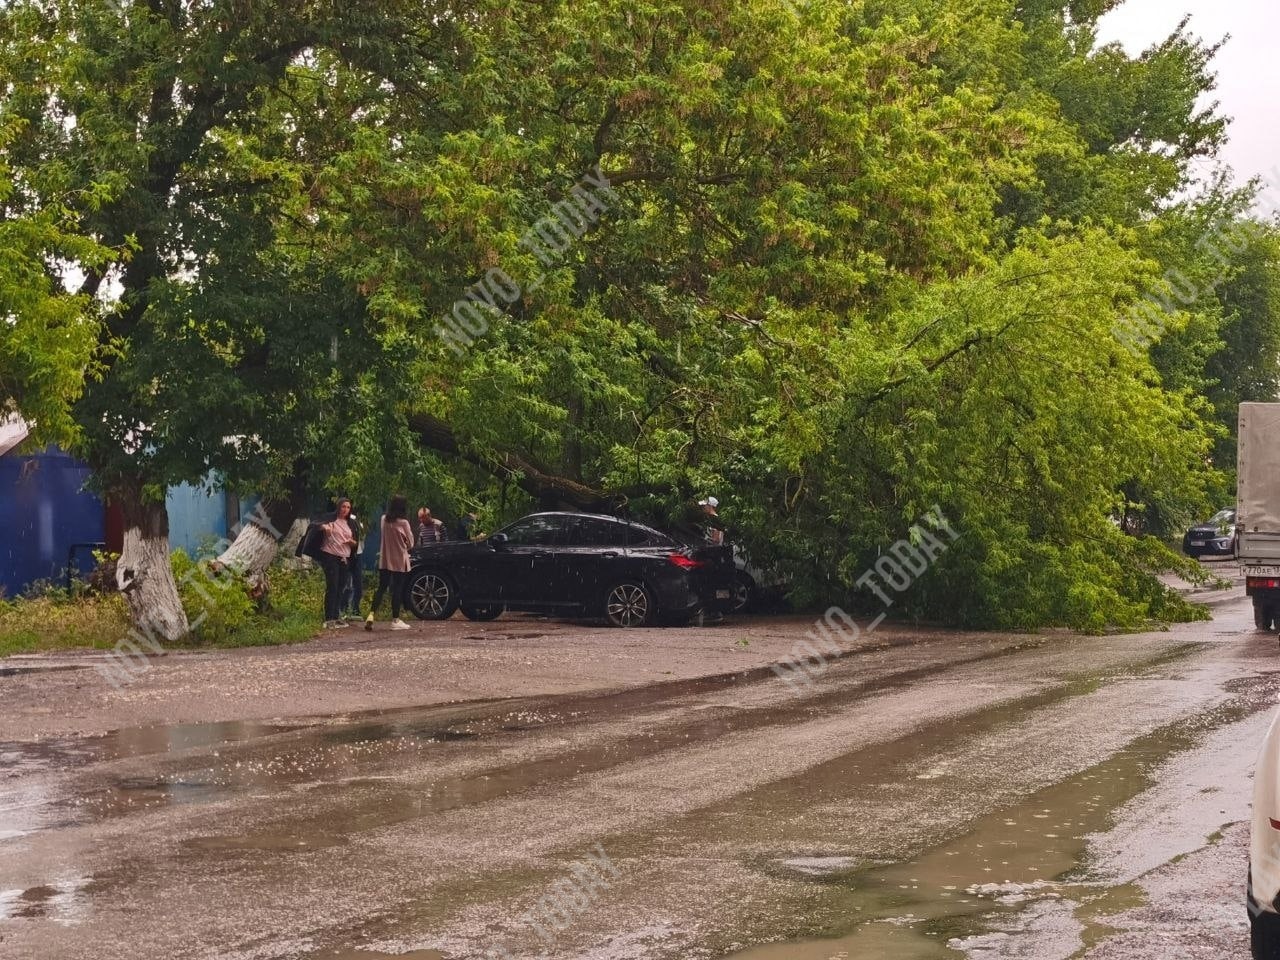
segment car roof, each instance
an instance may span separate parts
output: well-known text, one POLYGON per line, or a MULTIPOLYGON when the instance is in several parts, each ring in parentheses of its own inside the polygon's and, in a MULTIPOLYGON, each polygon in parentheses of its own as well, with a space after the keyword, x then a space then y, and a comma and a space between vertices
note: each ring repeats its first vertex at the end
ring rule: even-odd
POLYGON ((539 511, 525 516, 519 519, 526 519, 530 517, 548 516, 583 517, 608 521, 649 530, 659 533, 663 532, 653 526, 630 519, 601 514, 571 511, 539 511))

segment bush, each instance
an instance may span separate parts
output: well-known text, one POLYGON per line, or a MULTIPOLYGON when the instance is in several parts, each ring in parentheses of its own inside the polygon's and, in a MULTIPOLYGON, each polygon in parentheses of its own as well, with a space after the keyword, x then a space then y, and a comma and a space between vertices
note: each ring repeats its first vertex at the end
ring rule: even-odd
POLYGON ((183 606, 191 626, 191 639, 199 643, 218 644, 229 642, 248 625, 255 611, 255 605, 250 595, 250 586, 230 569, 216 567, 207 561, 193 561, 183 549, 177 549, 171 553, 171 564, 183 606))

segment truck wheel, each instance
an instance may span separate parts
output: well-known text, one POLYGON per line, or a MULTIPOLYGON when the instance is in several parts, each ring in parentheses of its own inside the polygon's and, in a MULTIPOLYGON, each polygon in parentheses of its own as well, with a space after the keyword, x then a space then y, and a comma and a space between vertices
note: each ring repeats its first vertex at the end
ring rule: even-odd
POLYGON ((1254 603, 1254 613, 1255 627, 1259 630, 1267 631, 1275 629, 1275 624, 1276 618, 1274 608, 1269 604, 1259 599, 1255 598, 1254 603))

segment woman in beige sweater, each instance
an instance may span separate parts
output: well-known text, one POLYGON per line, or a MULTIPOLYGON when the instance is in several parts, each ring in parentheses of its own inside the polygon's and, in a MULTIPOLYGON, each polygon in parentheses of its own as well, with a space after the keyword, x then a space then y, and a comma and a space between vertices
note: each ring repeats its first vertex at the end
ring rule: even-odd
POLYGON ((409 550, 414 541, 413 531, 407 518, 407 501, 403 495, 395 495, 391 499, 388 509, 381 519, 381 542, 379 558, 379 583, 365 622, 365 630, 372 630, 375 615, 384 594, 390 588, 392 613, 391 630, 408 630, 410 625, 401 620, 400 614, 408 572, 410 568, 409 550))

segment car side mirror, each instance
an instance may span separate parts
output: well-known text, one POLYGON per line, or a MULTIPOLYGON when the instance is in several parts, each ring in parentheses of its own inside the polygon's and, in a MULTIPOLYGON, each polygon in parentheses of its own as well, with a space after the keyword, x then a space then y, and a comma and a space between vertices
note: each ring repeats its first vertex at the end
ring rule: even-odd
POLYGON ((507 534, 503 533, 495 533, 487 538, 489 543, 493 546, 495 550, 502 550, 506 548, 509 539, 507 534))

